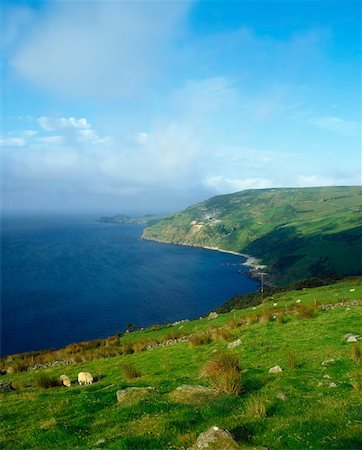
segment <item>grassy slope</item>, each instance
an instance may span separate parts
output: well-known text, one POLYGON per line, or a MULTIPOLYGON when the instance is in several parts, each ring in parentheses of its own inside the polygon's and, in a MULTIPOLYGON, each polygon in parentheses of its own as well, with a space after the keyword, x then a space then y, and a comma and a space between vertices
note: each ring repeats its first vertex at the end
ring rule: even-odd
POLYGON ((347 332, 362 334, 362 306, 317 312, 315 318, 305 319, 289 315, 285 324, 275 321, 245 325, 235 327, 236 320, 272 308, 276 311, 290 309, 299 298, 302 304, 313 304, 317 301, 330 303, 362 299, 362 278, 355 278, 324 287, 280 293, 254 309, 237 311, 221 315, 215 320, 200 320, 127 334, 121 338, 121 344, 164 336, 171 332, 196 332, 217 327, 229 327, 234 339, 241 337, 242 345, 231 351, 238 355, 241 366, 249 370, 243 375, 245 392, 240 396, 219 395, 204 400, 175 398, 169 393, 183 383, 207 385, 207 381, 199 378, 200 368, 213 355, 213 351, 227 348, 225 342, 215 342, 192 349, 188 343, 181 343, 137 353, 75 364, 68 367, 54 367, 42 371, 58 377, 65 372, 75 381, 78 372, 85 370, 102 377, 90 387, 73 384, 70 388, 58 387, 45 390, 36 387, 36 378, 40 370, 3 376, 2 380, 11 379, 17 390, 2 394, 1 448, 101 448, 146 449, 186 448, 193 444, 198 434, 212 425, 218 425, 231 431, 244 448, 355 449, 362 447, 362 418, 361 392, 353 389, 350 380, 361 374, 361 366, 351 359, 351 345, 340 341, 347 332), (141 402, 133 402, 123 405, 117 404, 115 392, 119 388, 150 385, 155 387, 160 391, 141 402), (252 417, 246 413, 248 401, 255 397, 261 399, 267 409, 267 416, 262 418, 252 417), (142 376, 133 380, 127 379, 122 372, 122 364, 130 361, 140 369, 142 376), (295 369, 287 368, 287 351, 295 351, 298 365, 295 369), (277 375, 268 375, 268 369, 278 364, 285 370, 277 375), (278 400, 275 395, 281 391, 289 397, 287 401, 278 400), (325 366, 320 363, 329 359, 335 360, 325 366), (331 381, 337 383, 337 388, 328 388, 331 381), (327 373, 332 379, 323 378, 327 373))
POLYGON ((184 211, 168 217, 144 231, 144 238, 176 243, 216 247, 250 254, 259 258, 269 266, 269 271, 273 272, 279 283, 286 284, 295 280, 335 272, 343 275, 360 274, 362 270, 361 254, 362 246, 361 187, 324 187, 322 188, 300 188, 249 190, 233 194, 214 197, 206 201, 188 208, 184 211), (196 221, 196 227, 190 223, 196 221))

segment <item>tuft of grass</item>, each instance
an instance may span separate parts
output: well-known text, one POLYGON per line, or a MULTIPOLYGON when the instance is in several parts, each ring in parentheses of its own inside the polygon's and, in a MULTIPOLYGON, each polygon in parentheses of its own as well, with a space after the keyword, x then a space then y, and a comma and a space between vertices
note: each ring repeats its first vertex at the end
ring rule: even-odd
POLYGON ((134 345, 131 343, 127 342, 123 344, 122 348, 123 354, 133 354, 135 350, 134 349, 134 345))
POLYGON ((201 372, 201 376, 208 378, 212 386, 218 391, 234 395, 239 395, 242 391, 242 375, 241 370, 237 356, 233 354, 224 352, 218 354, 212 359, 205 364, 201 372))
POLYGON ((213 329, 211 332, 212 340, 217 341, 222 341, 227 342, 231 341, 233 337, 230 331, 224 327, 220 327, 213 329))
POLYGON ((362 387, 362 373, 360 372, 355 372, 351 374, 351 384, 354 390, 359 391, 361 391, 362 387))
POLYGON ((254 396, 249 399, 246 404, 245 409, 245 415, 251 418, 262 418, 266 417, 267 413, 266 405, 263 399, 259 396, 254 396))
POLYGON ((263 323, 268 323, 272 321, 273 319, 274 311, 271 309, 267 309, 263 312, 262 319, 263 323))
POLYGON ((36 382, 37 386, 40 388, 46 389, 54 387, 60 386, 60 383, 58 379, 46 373, 42 372, 37 375, 36 382))
POLYGON ((292 369, 296 369, 298 366, 298 364, 296 354, 294 350, 288 349, 286 353, 286 359, 288 368, 292 369))
POLYGON ((130 379, 138 378, 142 375, 140 371, 135 365, 131 363, 126 363, 128 364, 124 364, 122 368, 125 376, 130 379))
POLYGON ((287 319, 287 318, 286 314, 282 313, 279 313, 277 316, 277 322, 281 324, 282 324, 286 323, 287 319))
POLYGON ((190 338, 190 345, 193 349, 194 348, 198 346, 210 344, 212 342, 212 338, 210 333, 208 332, 206 333, 202 333, 196 334, 190 338))
POLYGON ((301 304, 303 305, 299 305, 297 309, 297 315, 301 318, 309 319, 314 317, 317 310, 318 309, 316 305, 307 304, 309 305, 301 304))
POLYGON ((362 353, 361 346, 357 343, 356 343, 352 345, 352 351, 351 349, 352 359, 358 364, 362 364, 362 353))

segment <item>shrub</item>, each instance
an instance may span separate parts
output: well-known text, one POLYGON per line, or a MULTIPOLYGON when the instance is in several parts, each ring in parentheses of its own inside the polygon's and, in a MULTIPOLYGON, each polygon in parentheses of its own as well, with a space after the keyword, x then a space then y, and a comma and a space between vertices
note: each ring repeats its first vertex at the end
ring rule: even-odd
POLYGON ((303 305, 299 305, 297 311, 298 316, 302 318, 313 318, 317 309, 318 308, 314 305, 307 305, 301 304, 303 305))
POLYGON ((249 399, 246 404, 245 413, 248 417, 258 418, 262 418, 266 417, 266 407, 265 403, 261 397, 257 396, 256 396, 249 399))
POLYGON ((127 342, 125 343, 124 343, 122 347, 123 353, 124 354, 130 354, 134 353, 134 347, 132 343, 127 342))
POLYGON ((273 319, 274 311, 271 309, 266 309, 263 313, 262 320, 264 323, 268 323, 272 321, 273 319))
POLYGON ((58 379, 50 375, 43 372, 42 372, 40 373, 39 373, 36 379, 36 382, 38 387, 46 389, 59 386, 60 384, 58 379))
POLYGON ((212 342, 211 334, 208 332, 204 333, 201 333, 193 335, 190 339, 190 343, 191 347, 195 347, 208 344, 212 342))
POLYGON ((141 377, 141 373, 139 369, 134 365, 131 363, 127 364, 124 364, 122 368, 123 368, 124 375, 128 378, 132 379, 135 378, 141 377))
POLYGON ((229 342, 232 338, 233 337, 231 333, 228 329, 220 327, 212 330, 211 335, 212 336, 212 340, 216 341, 220 341, 229 342))
POLYGON ((224 393, 238 395, 242 392, 242 375, 238 360, 236 355, 224 352, 218 354, 212 359, 207 362, 201 371, 201 375, 208 378, 213 387, 217 390, 224 393))
POLYGON ((287 366, 291 369, 296 369, 298 366, 297 359, 295 351, 291 350, 287 350, 286 354, 287 366))
POLYGON ((287 323, 286 322, 286 315, 283 313, 279 313, 277 316, 277 322, 281 324, 287 323))
POLYGON ((360 345, 357 343, 356 343, 352 345, 352 358, 357 364, 361 364, 362 362, 362 351, 360 345))

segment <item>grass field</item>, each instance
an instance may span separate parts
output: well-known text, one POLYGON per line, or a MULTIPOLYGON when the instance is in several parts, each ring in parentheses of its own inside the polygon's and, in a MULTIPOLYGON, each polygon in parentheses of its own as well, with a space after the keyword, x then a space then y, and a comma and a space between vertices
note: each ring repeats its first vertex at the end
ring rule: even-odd
POLYGON ((218 196, 188 208, 182 212, 166 217, 144 230, 143 238, 190 245, 207 246, 249 254, 261 259, 267 266, 272 280, 277 284, 287 284, 300 279, 337 273, 343 276, 362 274, 362 228, 361 187, 347 187, 293 188, 248 190, 228 195, 218 196))
MULTIPOLYGON (((11 381, 16 390, 1 393, 1 448, 54 448, 176 449, 189 448, 201 432, 214 425, 227 429, 231 432, 242 448, 295 449, 360 449, 362 444, 362 365, 358 355, 362 345, 343 342, 343 337, 349 333, 362 336, 362 279, 358 277, 345 280, 329 286, 279 293, 253 308, 222 314, 212 320, 204 319, 150 328, 125 334, 118 339, 110 341, 110 345, 122 351, 122 355, 100 359, 100 353, 87 354, 87 359, 67 366, 4 374, 0 381, 11 381), (217 357, 226 358, 224 354, 235 355, 241 370, 237 375, 241 392, 237 395, 226 393, 221 389, 199 392, 181 393, 175 389, 183 384, 215 387, 214 378, 200 376, 207 362, 217 357), (71 387, 57 386, 46 389, 39 386, 41 373, 57 380, 63 372, 73 380, 71 387), (153 386, 157 391, 130 394, 123 403, 117 403, 116 390, 132 387, 153 386), (88 386, 76 384, 77 374, 82 371, 89 371, 97 381, 88 386), (269 369, 278 365, 284 370, 280 373, 268 374, 269 369), (227 345, 239 338, 242 344, 230 350, 227 345), (337 304, 332 308, 324 308, 322 304, 337 304), (147 344, 155 348, 146 350, 147 344)), ((10 367, 18 357, 2 359, 3 367, 10 367)), ((228 376, 221 366, 218 373, 228 376)))

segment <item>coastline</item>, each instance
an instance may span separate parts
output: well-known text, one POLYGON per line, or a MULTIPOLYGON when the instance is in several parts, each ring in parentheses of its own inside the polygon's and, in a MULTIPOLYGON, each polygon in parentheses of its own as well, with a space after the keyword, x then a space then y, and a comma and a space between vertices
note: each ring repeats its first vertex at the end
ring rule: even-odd
POLYGON ((233 254, 231 255, 240 256, 247 260, 241 264, 249 268, 249 273, 252 278, 259 277, 259 272, 264 271, 268 266, 261 264, 261 260, 258 259, 250 255, 230 250, 221 249, 221 248, 213 246, 204 246, 195 244, 191 244, 179 242, 171 242, 159 239, 146 237, 142 234, 141 239, 151 241, 172 245, 179 245, 181 246, 198 248, 215 251, 222 253, 233 254))

